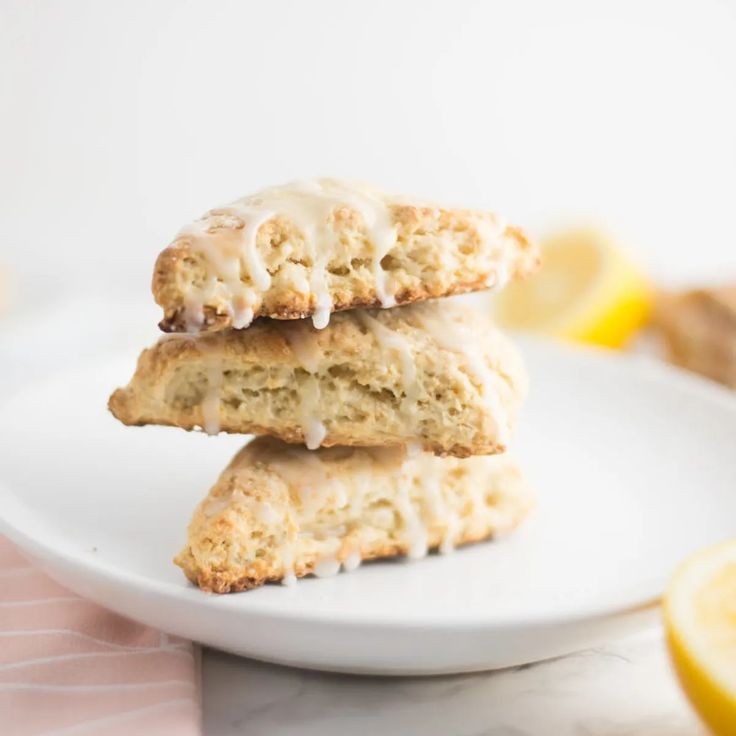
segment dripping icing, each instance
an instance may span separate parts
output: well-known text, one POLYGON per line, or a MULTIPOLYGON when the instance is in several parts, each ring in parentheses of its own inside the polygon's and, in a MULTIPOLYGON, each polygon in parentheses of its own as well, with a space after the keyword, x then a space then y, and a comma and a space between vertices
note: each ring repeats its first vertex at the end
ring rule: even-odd
POLYGON ((487 336, 476 334, 466 325, 459 321, 449 318, 432 305, 419 305, 415 313, 420 324, 440 347, 463 356, 466 361, 468 369, 480 386, 482 397, 486 405, 488 415, 494 421, 499 444, 508 445, 509 438, 507 413, 502 401, 499 388, 501 379, 486 363, 484 340, 487 336))
POLYGON ((396 504, 403 523, 404 540, 407 544, 407 556, 412 559, 418 559, 426 556, 428 551, 428 531, 421 514, 420 508, 412 500, 410 492, 411 482, 408 471, 408 463, 404 462, 401 471, 400 485, 396 504))
POLYGON ((340 570, 341 564, 335 557, 328 557, 318 561, 314 568, 314 573, 316 576, 321 578, 335 576, 340 570))
POLYGON ((311 331, 307 323, 300 320, 295 320, 283 326, 283 334, 289 346, 301 367, 311 374, 316 373, 323 356, 323 352, 319 345, 318 336, 311 331))
POLYGON ((318 337, 310 330, 309 326, 301 322, 295 322, 284 326, 282 333, 297 361, 304 370, 308 372, 304 386, 299 397, 300 404, 299 408, 300 420, 306 446, 311 450, 319 448, 327 434, 327 428, 318 416, 321 394, 318 379, 314 374, 317 370, 322 357, 322 352, 319 346, 318 337))
POLYGON ((405 337, 398 332, 387 327, 378 320, 365 312, 357 312, 358 316, 362 323, 374 336, 382 348, 390 349, 396 351, 400 359, 403 393, 402 402, 402 410, 405 415, 411 417, 416 414, 416 403, 420 393, 415 362, 410 343, 405 337))
POLYGON ((288 541, 282 553, 283 576, 281 581, 284 586, 291 587, 297 584, 297 578, 295 573, 294 548, 294 543, 288 541))
MULTIPOLYGON (((187 330, 198 331, 204 322, 204 304, 217 295, 227 304, 234 326, 247 328, 271 283, 272 277, 258 249, 257 237, 260 229, 265 223, 279 216, 287 218, 300 230, 305 241, 305 250, 312 262, 307 286, 312 302, 314 327, 321 330, 328 324, 333 305, 328 282, 328 265, 337 238, 331 223, 335 208, 346 205, 360 214, 372 249, 371 269, 374 279, 377 298, 382 307, 392 307, 396 303, 382 261, 396 243, 397 231, 385 194, 364 185, 350 184, 331 179, 321 179, 313 181, 301 181, 279 187, 272 187, 208 213, 202 219, 180 231, 176 239, 188 240, 192 248, 202 254, 210 270, 203 286, 191 289, 185 296, 184 312, 187 330), (249 283, 242 283, 241 266, 249 283)), ((282 247, 288 252, 293 246, 286 242, 282 247)))
POLYGON ((358 551, 354 551, 347 555, 343 563, 343 567, 346 572, 351 572, 359 567, 361 563, 361 556, 358 551))

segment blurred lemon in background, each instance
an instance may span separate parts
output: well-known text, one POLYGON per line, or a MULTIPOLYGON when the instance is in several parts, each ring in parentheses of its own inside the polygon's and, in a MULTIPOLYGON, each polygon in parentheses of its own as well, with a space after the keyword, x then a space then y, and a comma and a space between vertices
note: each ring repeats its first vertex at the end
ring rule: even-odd
POLYGON ((615 348, 623 346, 646 321, 651 311, 653 300, 653 290, 644 275, 610 239, 596 229, 578 229, 562 232, 542 242, 542 269, 526 281, 511 284, 495 299, 495 315, 499 324, 510 328, 542 333, 554 337, 585 342, 615 348))
POLYGON ((664 615, 667 640, 678 677, 692 704, 714 733, 723 736, 736 734, 736 540, 703 550, 690 558, 675 572, 664 600, 664 615))

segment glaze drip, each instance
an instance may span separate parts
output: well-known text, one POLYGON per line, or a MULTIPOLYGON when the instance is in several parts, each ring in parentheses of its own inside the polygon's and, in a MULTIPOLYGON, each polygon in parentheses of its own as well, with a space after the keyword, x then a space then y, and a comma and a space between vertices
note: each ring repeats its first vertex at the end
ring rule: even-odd
POLYGON ((442 348, 461 355, 465 360, 469 373, 479 384, 482 397, 486 406, 487 414, 495 424, 497 437, 500 444, 505 445, 509 442, 508 414, 501 398, 503 380, 488 363, 483 342, 484 336, 459 320, 451 319, 436 309, 417 310, 417 320, 437 344, 442 348))
MULTIPOLYGON (((372 255, 371 266, 377 298, 382 307, 392 307, 397 303, 382 262, 396 242, 397 232, 386 195, 365 185, 351 184, 332 179, 320 179, 312 181, 300 181, 280 187, 273 187, 209 212, 205 217, 180 231, 176 239, 188 241, 192 250, 203 256, 208 269, 205 283, 191 288, 185 297, 184 312, 187 331, 197 332, 205 322, 204 304, 217 295, 227 304, 234 327, 248 327, 273 279, 262 254, 273 246, 262 239, 259 249, 259 236, 264 225, 276 218, 282 218, 292 223, 304 240, 305 250, 312 264, 306 286, 312 305, 314 326, 320 330, 328 324, 333 305, 329 287, 329 262, 337 243, 333 223, 336 210, 347 206, 359 214, 372 255)), ((293 252, 293 245, 287 242, 278 245, 287 253, 293 252)))
POLYGON ((401 401, 402 413, 413 420, 416 415, 416 404, 420 391, 414 357, 409 341, 400 333, 385 326, 377 319, 365 312, 360 312, 358 316, 364 327, 372 333, 382 348, 395 351, 399 357, 401 368, 403 395, 401 401))
POLYGON ((318 378, 314 375, 318 369, 322 354, 317 337, 306 324, 298 322, 284 327, 283 334, 292 352, 300 365, 309 375, 299 398, 301 424, 306 446, 311 450, 318 449, 327 434, 327 429, 319 417, 319 408, 321 395, 318 378))

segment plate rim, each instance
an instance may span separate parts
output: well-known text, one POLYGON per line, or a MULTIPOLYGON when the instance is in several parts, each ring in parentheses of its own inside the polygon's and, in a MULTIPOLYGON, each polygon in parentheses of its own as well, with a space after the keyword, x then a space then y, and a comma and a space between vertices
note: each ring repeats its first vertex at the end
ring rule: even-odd
MULTIPOLYGON (((405 631, 426 629, 452 631, 461 627, 465 630, 504 630, 555 626, 625 615, 655 606, 661 594, 648 595, 644 598, 633 593, 616 606, 606 601, 583 608, 567 609, 563 606, 530 612, 522 617, 515 613, 492 619, 482 615, 433 618, 421 616, 411 620, 388 615, 365 614, 360 611, 343 612, 336 618, 327 610, 318 609, 294 614, 294 607, 277 606, 271 603, 248 607, 241 604, 246 600, 244 595, 220 595, 204 593, 191 584, 179 585, 171 581, 160 581, 102 560, 86 557, 62 544, 56 546, 43 542, 20 525, 11 523, 4 513, 6 506, 2 501, 7 489, 0 485, 0 531, 22 550, 37 560, 44 571, 53 577, 53 564, 49 564, 48 559, 58 560, 94 578, 108 580, 143 593, 165 598, 171 602, 184 601, 206 609, 213 605, 247 617, 266 617, 274 623, 306 624, 339 626, 343 628, 381 628, 405 631)), ((293 589, 283 588, 286 593, 293 589)))

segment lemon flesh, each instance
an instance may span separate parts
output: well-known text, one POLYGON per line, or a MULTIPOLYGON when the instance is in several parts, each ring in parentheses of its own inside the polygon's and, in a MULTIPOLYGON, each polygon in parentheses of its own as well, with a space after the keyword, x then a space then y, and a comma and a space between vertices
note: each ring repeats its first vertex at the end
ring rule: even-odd
POLYGON ((690 701, 711 730, 719 736, 736 736, 736 541, 731 541, 705 550, 688 559, 678 570, 672 580, 665 597, 663 610, 668 644, 677 675, 690 701))
POLYGON ((537 332, 558 338, 585 342, 615 348, 622 347, 649 317, 653 300, 651 289, 647 280, 626 256, 604 234, 592 229, 566 231, 542 243, 542 269, 528 280, 509 285, 497 298, 495 304, 496 319, 501 325, 515 329, 537 332))

